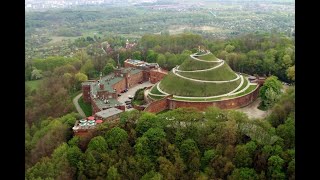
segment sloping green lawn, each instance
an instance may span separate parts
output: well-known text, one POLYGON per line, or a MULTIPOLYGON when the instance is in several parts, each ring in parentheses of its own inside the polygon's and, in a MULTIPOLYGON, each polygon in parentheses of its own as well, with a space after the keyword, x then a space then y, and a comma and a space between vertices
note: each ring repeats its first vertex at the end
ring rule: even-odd
POLYGON ((199 61, 195 60, 190 57, 187 59, 180 65, 179 70, 189 71, 194 70, 200 70, 207 69, 213 67, 214 67, 220 64, 219 62, 212 62, 208 61, 208 62, 199 61))
POLYGON ((79 104, 83 111, 87 117, 92 115, 92 108, 91 104, 87 103, 86 104, 83 100, 83 96, 81 96, 78 101, 79 104))
POLYGON ((187 96, 192 97, 201 96, 199 97, 208 96, 212 96, 224 94, 229 92, 233 90, 240 84, 241 80, 241 79, 237 80, 237 81, 218 84, 219 83, 208 83, 196 82, 181 78, 175 75, 171 72, 161 81, 160 86, 160 88, 167 93, 182 96, 187 96))
POLYGON ((229 66, 226 63, 222 65, 222 66, 215 69, 209 71, 195 72, 177 72, 181 75, 189 78, 203 80, 210 80, 212 81, 217 80, 215 81, 224 80, 231 80, 236 78, 237 77, 236 75, 229 66))
POLYGON ((197 58, 202 60, 213 61, 217 60, 217 59, 211 52, 210 54, 203 56, 194 56, 197 58))
POLYGON ((158 90, 156 86, 154 86, 151 90, 150 92, 154 94, 157 94, 162 95, 162 93, 158 90))

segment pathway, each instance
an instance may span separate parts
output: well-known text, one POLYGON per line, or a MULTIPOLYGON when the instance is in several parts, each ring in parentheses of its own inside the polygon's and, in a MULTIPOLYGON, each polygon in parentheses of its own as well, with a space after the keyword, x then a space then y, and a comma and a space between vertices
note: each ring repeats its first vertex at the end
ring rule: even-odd
POLYGON ((80 116, 85 117, 86 117, 85 113, 83 111, 78 102, 79 98, 83 95, 82 94, 81 92, 80 94, 76 96, 73 100, 73 104, 75 105, 76 109, 80 115, 80 116))
POLYGON ((235 109, 238 111, 243 112, 248 115, 248 116, 250 119, 257 118, 261 119, 266 117, 271 112, 270 110, 266 111, 263 111, 257 108, 259 105, 261 101, 260 97, 259 99, 258 97, 256 100, 247 106, 244 107, 239 109, 235 109))

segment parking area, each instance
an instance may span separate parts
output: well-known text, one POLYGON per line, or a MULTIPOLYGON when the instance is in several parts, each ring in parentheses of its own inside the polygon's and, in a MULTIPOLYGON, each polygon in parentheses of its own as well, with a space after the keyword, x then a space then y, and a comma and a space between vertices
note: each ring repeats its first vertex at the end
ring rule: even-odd
MULTIPOLYGON (((152 86, 153 84, 148 81, 141 84, 138 84, 133 87, 129 88, 127 92, 123 93, 122 92, 120 97, 118 97, 118 101, 123 104, 125 104, 125 101, 131 100, 129 98, 130 94, 132 96, 134 96, 136 91, 141 88, 152 86)), ((132 109, 134 108, 127 109, 127 108, 126 106, 126 111, 134 110, 132 109)))

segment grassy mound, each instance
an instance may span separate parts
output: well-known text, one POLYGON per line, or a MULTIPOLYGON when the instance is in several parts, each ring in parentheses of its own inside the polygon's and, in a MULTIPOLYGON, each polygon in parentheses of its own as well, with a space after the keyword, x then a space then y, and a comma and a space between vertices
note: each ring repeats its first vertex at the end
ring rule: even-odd
POLYGON ((247 85, 249 82, 248 81, 244 76, 244 81, 241 87, 236 91, 234 92, 237 92, 243 90, 247 85))
POLYGON ((193 56, 196 58, 203 60, 210 61, 214 61, 218 59, 211 53, 210 54, 202 56, 193 56))
POLYGON ((163 95, 157 88, 156 84, 155 86, 153 86, 150 92, 153 94, 163 95))
POLYGON ((160 86, 160 88, 167 93, 176 95, 181 96, 197 97, 198 96, 202 97, 207 96, 213 96, 218 95, 225 94, 233 90, 240 84, 241 80, 242 79, 236 80, 238 81, 224 83, 220 84, 216 83, 210 83, 196 82, 181 78, 175 75, 171 72, 161 81, 160 86))
POLYGON ((190 57, 187 59, 180 65, 179 70, 189 71, 194 70, 202 70, 217 66, 218 65, 221 63, 217 62, 208 62, 210 61, 206 62, 200 61, 195 60, 190 57))
POLYGON ((226 63, 222 65, 222 66, 215 69, 209 71, 195 72, 179 72, 180 75, 190 78, 194 79, 214 81, 231 80, 236 78, 237 77, 236 75, 229 66, 226 63))

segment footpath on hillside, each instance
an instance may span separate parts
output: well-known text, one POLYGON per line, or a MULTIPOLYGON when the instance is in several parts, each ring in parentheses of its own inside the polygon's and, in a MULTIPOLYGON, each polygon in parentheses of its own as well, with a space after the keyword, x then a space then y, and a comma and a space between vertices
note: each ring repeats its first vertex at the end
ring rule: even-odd
POLYGON ((78 112, 82 117, 86 117, 85 113, 83 111, 78 102, 79 98, 83 95, 82 94, 81 92, 80 94, 76 96, 73 100, 73 104, 75 105, 76 109, 78 112))

